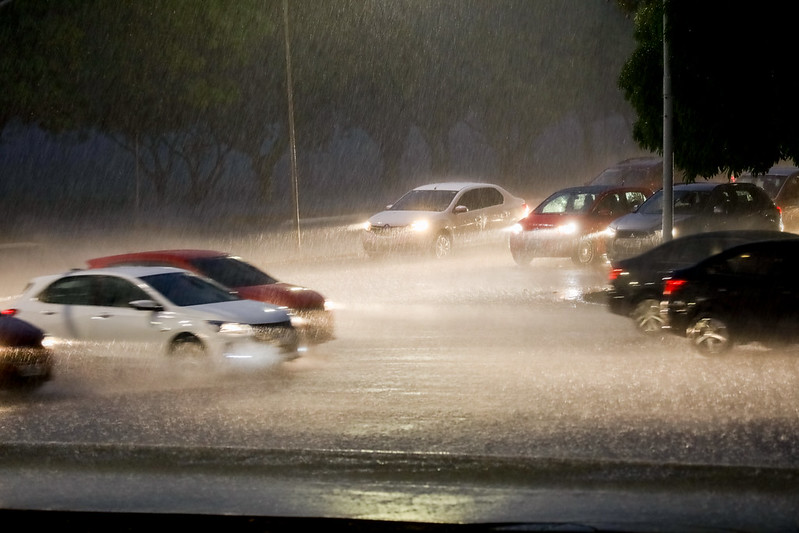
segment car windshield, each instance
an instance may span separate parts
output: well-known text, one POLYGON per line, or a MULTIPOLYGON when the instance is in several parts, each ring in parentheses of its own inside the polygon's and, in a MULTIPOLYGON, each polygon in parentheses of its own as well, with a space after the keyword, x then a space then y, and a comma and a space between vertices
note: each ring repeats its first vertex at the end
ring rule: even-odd
POLYGON ((278 281, 264 272, 238 258, 229 256, 220 256, 216 257, 206 257, 191 259, 191 264, 203 275, 226 287, 234 288, 273 284, 278 281))
POLYGON ((446 190, 431 190, 423 189, 421 190, 412 190, 405 194, 389 208, 393 211, 423 211, 440 212, 445 210, 449 206, 456 195, 458 191, 446 190))
POLYGON ((593 204, 597 196, 594 192, 574 191, 566 191, 552 196, 536 208, 535 212, 541 214, 574 214, 587 212, 593 204))
MULTIPOLYGON (((711 190, 674 189, 673 193, 674 209, 674 214, 698 214, 703 210, 711 195, 711 190)), ((658 191, 654 195, 641 205, 637 212, 643 214, 650 215, 663 213, 663 195, 662 191, 658 191)))
POLYGON ((177 306, 183 307, 239 300, 236 296, 228 291, 199 277, 183 273, 165 273, 145 276, 140 279, 177 306))
POLYGON ((772 198, 776 197, 787 178, 785 176, 769 175, 755 175, 745 174, 736 179, 737 182, 748 183, 752 183, 765 190, 768 195, 772 198))

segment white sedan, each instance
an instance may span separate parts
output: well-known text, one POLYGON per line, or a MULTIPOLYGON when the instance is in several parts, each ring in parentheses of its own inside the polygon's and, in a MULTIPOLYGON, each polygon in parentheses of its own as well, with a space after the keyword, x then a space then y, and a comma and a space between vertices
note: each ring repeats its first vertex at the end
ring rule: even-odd
POLYGON ((511 194, 500 186, 477 182, 444 182, 420 186, 408 192, 385 210, 370 217, 363 227, 362 242, 365 251, 370 257, 390 252, 413 250, 431 254, 437 258, 448 256, 455 245, 479 243, 495 239, 499 242, 507 238, 503 232, 528 214, 528 207, 524 200, 511 194))
POLYGON ((233 363, 252 366, 295 358, 298 354, 298 334, 286 309, 261 302, 241 299, 216 283, 181 269, 168 267, 115 267, 80 271, 34 278, 12 308, 4 310, 2 314, 16 316, 37 326, 55 339, 55 346, 68 346, 97 355, 113 355, 123 347, 132 347, 138 353, 199 357, 213 363, 233 363))

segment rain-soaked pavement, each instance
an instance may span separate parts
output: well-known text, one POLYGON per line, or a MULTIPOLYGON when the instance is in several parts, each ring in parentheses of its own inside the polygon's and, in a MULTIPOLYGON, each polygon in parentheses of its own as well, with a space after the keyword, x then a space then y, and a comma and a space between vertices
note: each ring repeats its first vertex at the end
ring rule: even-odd
MULTIPOLYGON (((162 242, 164 246, 198 246, 231 249, 279 279, 312 287, 336 303, 336 340, 312 348, 299 359, 254 375, 183 376, 164 366, 159 358, 95 362, 76 357, 62 362, 54 380, 23 399, 4 397, 0 420, 0 441, 184 443, 282 448, 339 448, 558 457, 575 457, 795 466, 799 451, 799 359, 791 352, 744 347, 720 359, 696 356, 680 338, 644 338, 624 319, 609 313, 600 301, 606 273, 604 268, 577 268, 566 259, 540 259, 527 268, 517 267, 502 246, 464 251, 443 262, 413 257, 370 260, 360 255, 354 233, 345 231, 337 244, 309 229, 305 252, 262 236, 237 242, 162 242), (315 243, 339 249, 315 254, 315 243)), ((83 258, 124 248, 118 239, 93 245, 44 244, 15 252, 19 263, 2 278, 7 285, 16 276, 19 288, 38 269, 49 271, 81 266, 83 258)))
MULTIPOLYGON (((502 246, 463 251, 442 262, 412 256, 371 260, 360 254, 355 231, 308 230, 301 250, 292 249, 292 236, 227 239, 150 239, 147 247, 204 247, 234 251, 277 278, 317 289, 336 304, 336 340, 312 348, 299 359, 256 374, 182 375, 161 362, 63 360, 54 380, 25 396, 0 393, 0 445, 24 444, 182 447, 196 449, 338 451, 342 453, 448 455, 475 457, 623 461, 637 464, 740 465, 757 468, 796 469, 799 452, 799 361, 796 351, 770 351, 754 346, 740 348, 721 358, 699 357, 680 338, 643 337, 626 319, 610 314, 602 304, 606 268, 577 268, 567 259, 537 259, 528 267, 517 267, 502 246)), ((7 256, 2 289, 9 295, 31 275, 79 266, 85 257, 142 247, 141 243, 97 239, 91 244, 32 244, 7 256)))

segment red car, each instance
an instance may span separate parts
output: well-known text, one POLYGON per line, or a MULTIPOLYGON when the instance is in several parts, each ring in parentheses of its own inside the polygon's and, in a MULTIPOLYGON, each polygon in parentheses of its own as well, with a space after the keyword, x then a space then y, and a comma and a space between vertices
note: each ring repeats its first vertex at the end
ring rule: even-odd
POLYGON ((528 265, 534 257, 571 257, 575 263, 583 265, 595 262, 605 253, 605 240, 603 232, 610 222, 634 210, 653 194, 650 189, 636 186, 616 186, 587 185, 563 189, 549 196, 513 228, 508 242, 513 259, 520 265, 528 265))
POLYGON ((288 308, 296 315, 307 320, 306 333, 310 342, 319 343, 333 339, 333 318, 326 299, 320 293, 307 288, 279 281, 236 256, 219 251, 183 249, 138 252, 95 258, 86 262, 90 268, 100 268, 125 265, 170 266, 188 270, 211 279, 236 292, 242 298, 260 301, 288 308))

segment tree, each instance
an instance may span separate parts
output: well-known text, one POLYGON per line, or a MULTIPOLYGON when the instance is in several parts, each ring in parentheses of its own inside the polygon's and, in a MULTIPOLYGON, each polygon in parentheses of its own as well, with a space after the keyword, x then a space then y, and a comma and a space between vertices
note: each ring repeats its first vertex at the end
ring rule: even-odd
POLYGON ((638 116, 634 126, 634 138, 643 148, 662 153, 663 5, 667 11, 666 37, 669 43, 672 86, 674 163, 692 180, 699 176, 708 177, 721 173, 728 175, 746 171, 763 172, 781 160, 799 161, 799 132, 795 123, 799 110, 799 76, 796 71, 792 24, 781 2, 765 0, 754 5, 722 2, 704 2, 700 5, 676 0, 651 0, 638 3, 635 18, 637 47, 620 73, 619 84, 638 116))

